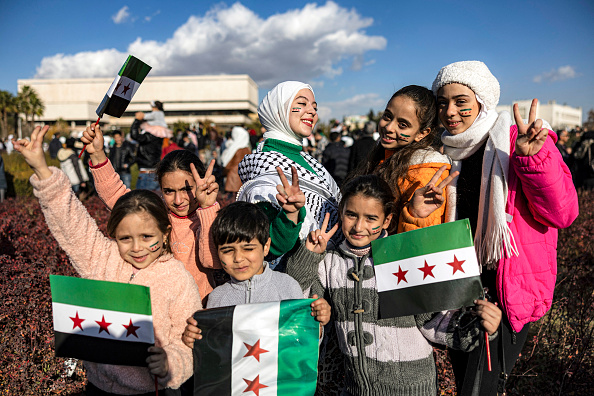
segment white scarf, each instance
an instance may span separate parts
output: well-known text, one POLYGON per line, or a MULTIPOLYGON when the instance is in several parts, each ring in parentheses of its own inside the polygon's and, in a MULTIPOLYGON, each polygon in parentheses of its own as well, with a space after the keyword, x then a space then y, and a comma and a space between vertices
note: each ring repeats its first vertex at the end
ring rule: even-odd
POLYGON ((310 89, 313 94, 313 89, 310 85, 296 81, 286 81, 275 86, 266 96, 262 101, 258 108, 258 113, 261 124, 267 130, 264 134, 264 139, 270 138, 284 141, 295 145, 302 146, 302 138, 292 131, 289 124, 290 105, 299 91, 302 89, 310 89))
POLYGON ((249 133, 242 127, 237 126, 232 129, 232 135, 231 139, 227 141, 226 147, 221 156, 221 162, 223 167, 226 167, 228 163, 232 160, 235 154, 238 150, 243 148, 250 147, 250 142, 249 133))
MULTIPOLYGON (((490 268, 495 268, 505 252, 507 257, 518 254, 518 250, 507 220, 506 207, 508 188, 508 180, 510 149, 510 128, 513 120, 508 112, 497 114, 495 110, 487 110, 483 116, 478 117, 470 128, 458 135, 452 135, 446 130, 442 135, 445 153, 455 160, 452 172, 461 169, 461 160, 465 159, 474 153, 487 141, 483 158, 479 209, 475 241, 475 247, 479 261, 482 265, 486 265, 490 268)), ((455 198, 455 184, 448 193, 448 198, 455 198)))

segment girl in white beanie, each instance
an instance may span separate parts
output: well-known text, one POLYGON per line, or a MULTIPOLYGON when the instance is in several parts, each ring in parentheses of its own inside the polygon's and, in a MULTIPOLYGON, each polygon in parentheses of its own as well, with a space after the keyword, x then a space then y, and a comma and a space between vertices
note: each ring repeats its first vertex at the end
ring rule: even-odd
POLYGON ((495 108, 499 100, 500 90, 499 83, 484 63, 477 61, 454 62, 442 68, 433 83, 432 89, 437 98, 439 119, 446 130, 442 134, 443 150, 455 161, 452 170, 460 170, 460 175, 448 192, 450 202, 456 202, 456 212, 448 220, 469 218, 475 237, 475 248, 483 270, 481 278, 493 300, 499 303, 505 314, 501 323, 500 336, 491 342, 490 350, 493 369, 490 373, 486 368, 486 358, 480 347, 470 354, 451 352, 459 395, 493 395, 504 390, 506 377, 511 371, 526 339, 529 323, 542 317, 551 306, 556 274, 557 229, 569 226, 578 215, 577 195, 568 169, 555 146, 557 137, 542 120, 536 120, 537 99, 533 100, 527 125, 520 117, 518 107, 514 105, 514 122, 508 112, 497 113, 495 108))

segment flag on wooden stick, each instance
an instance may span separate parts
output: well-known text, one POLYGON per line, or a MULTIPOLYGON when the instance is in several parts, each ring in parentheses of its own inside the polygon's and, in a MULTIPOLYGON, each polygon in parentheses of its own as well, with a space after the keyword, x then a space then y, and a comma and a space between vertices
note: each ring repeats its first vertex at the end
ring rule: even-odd
POLYGON ((119 72, 96 111, 97 115, 101 118, 105 114, 118 118, 122 116, 137 90, 144 79, 151 69, 151 67, 130 54, 119 72))
POLYGON ((249 304, 198 311, 194 316, 202 333, 202 339, 194 342, 194 395, 261 395, 313 395, 316 389, 318 356, 319 324, 311 315, 311 299, 303 299, 255 304, 249 304))
POLYGON ((441 311, 474 305, 473 301, 481 297, 483 293, 479 268, 468 219, 419 229, 372 241, 372 248, 377 286, 379 294, 379 307, 380 317, 386 318, 441 311))
POLYGON ((134 366, 147 366, 145 361, 149 354, 147 349, 154 344, 154 335, 149 287, 143 286, 54 275, 50 275, 50 281, 52 300, 56 357, 71 357, 98 363, 134 366))

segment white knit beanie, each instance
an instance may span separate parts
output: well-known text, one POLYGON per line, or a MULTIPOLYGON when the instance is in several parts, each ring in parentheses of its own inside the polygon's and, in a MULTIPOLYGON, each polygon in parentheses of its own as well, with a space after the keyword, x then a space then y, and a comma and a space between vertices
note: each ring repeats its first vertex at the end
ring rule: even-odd
POLYGON ((437 91, 442 87, 451 83, 459 83, 467 86, 484 101, 488 111, 496 108, 499 101, 500 93, 500 86, 497 79, 493 75, 485 64, 479 61, 462 61, 450 64, 442 68, 435 79, 432 86, 433 93, 437 96, 437 91))

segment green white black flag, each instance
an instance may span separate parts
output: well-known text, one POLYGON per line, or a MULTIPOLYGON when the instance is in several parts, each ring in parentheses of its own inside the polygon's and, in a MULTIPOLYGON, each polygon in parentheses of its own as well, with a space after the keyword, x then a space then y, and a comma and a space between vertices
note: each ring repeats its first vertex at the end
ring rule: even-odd
POLYGON ((473 243, 468 219, 453 222, 414 230, 373 241, 372 248, 379 300, 380 317, 385 318, 441 311, 474 305, 473 301, 483 296, 478 263, 473 243))
POLYGON ((97 115, 101 117, 105 114, 118 118, 122 116, 137 90, 144 79, 152 68, 130 54, 119 72, 96 111, 97 115))

